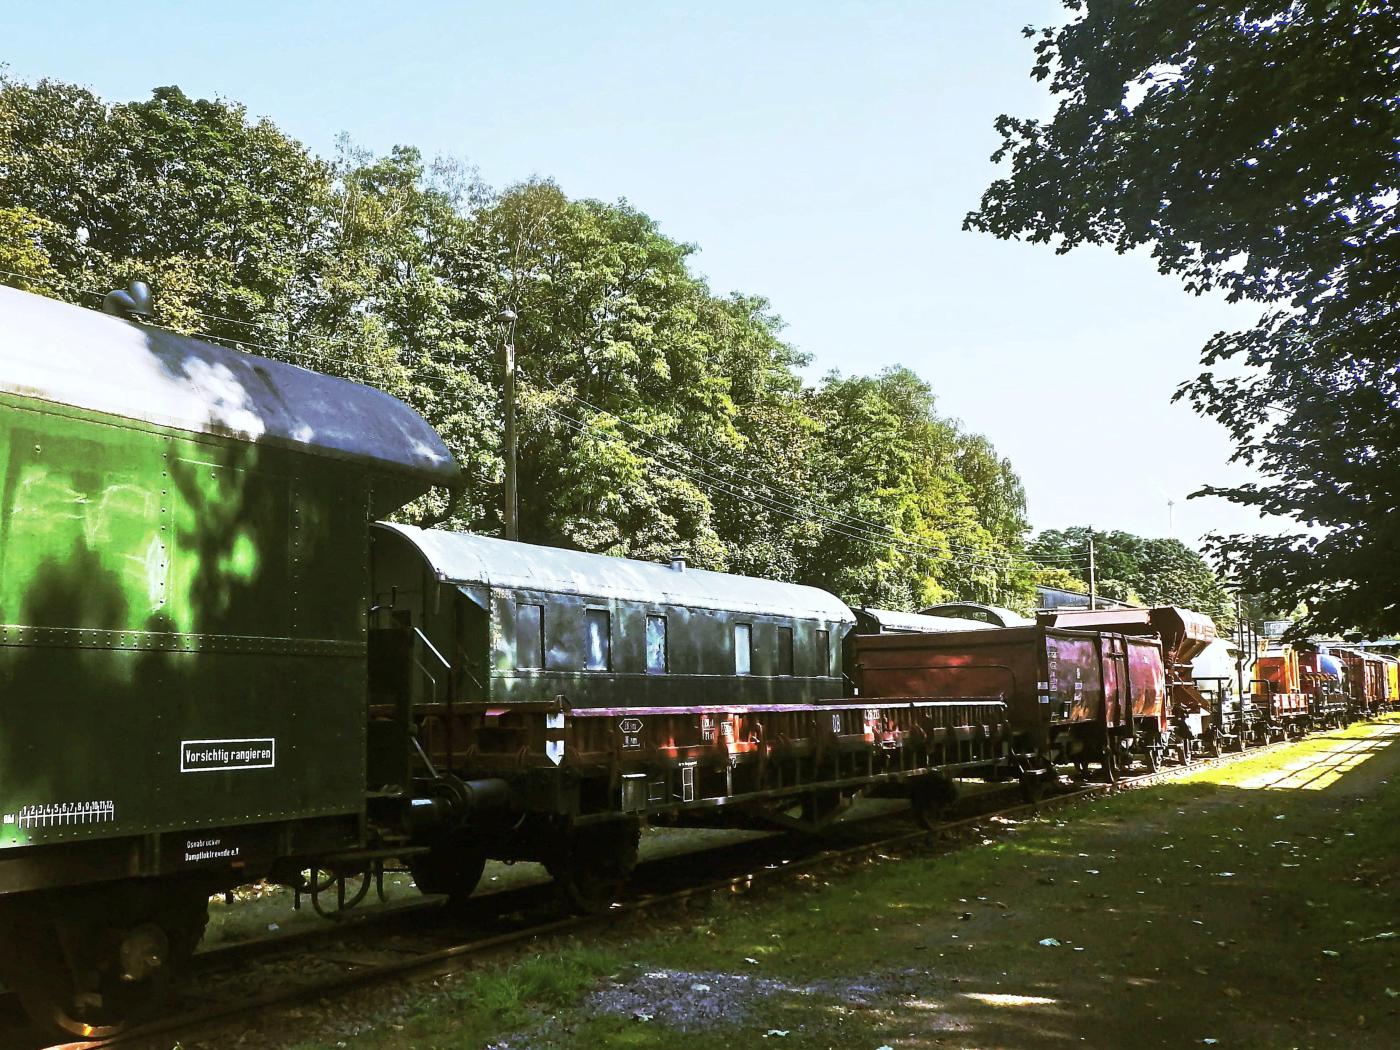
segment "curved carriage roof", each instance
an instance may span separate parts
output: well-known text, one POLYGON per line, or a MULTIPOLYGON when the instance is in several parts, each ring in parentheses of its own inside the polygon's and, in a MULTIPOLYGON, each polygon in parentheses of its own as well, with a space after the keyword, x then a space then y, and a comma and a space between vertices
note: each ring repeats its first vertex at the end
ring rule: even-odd
POLYGON ((405 525, 380 523, 374 527, 399 534, 416 548, 441 581, 464 586, 476 585, 569 594, 847 623, 854 622, 854 614, 841 600, 819 588, 691 568, 676 570, 669 565, 521 543, 467 533, 427 530, 405 525))
POLYGON ((871 629, 884 633, 939 633, 972 630, 994 630, 997 626, 982 620, 976 620, 948 615, 929 615, 864 607, 857 611, 858 623, 861 629, 871 629))
POLYGON ((1005 608, 982 603, 968 602, 949 602, 920 609, 920 615, 958 617, 977 620, 999 627, 1027 626, 1035 622, 1030 619, 1005 608))
POLYGON ((449 484, 459 473, 448 449, 425 420, 401 401, 373 388, 114 317, 0 285, 0 392, 201 434, 212 434, 249 442, 267 442, 314 454, 364 462, 394 473, 408 474, 430 483, 449 484))

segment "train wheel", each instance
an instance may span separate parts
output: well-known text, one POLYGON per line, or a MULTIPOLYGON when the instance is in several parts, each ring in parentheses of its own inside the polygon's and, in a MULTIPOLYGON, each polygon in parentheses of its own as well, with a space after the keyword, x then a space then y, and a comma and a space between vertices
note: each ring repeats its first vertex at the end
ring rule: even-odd
POLYGON ((1153 744, 1148 745, 1143 754, 1144 764, 1149 773, 1155 773, 1159 771, 1162 765, 1162 749, 1161 745, 1153 744))
POLYGON ((209 888, 201 884, 155 880, 77 893, 61 901, 31 901, 22 914, 6 916, 4 932, 26 946, 22 959, 12 959, 0 972, 0 979, 13 990, 30 1017, 46 1030, 87 1038, 108 1038, 154 1013, 169 997, 173 981, 185 970, 206 927, 209 888))
POLYGON ((449 904, 457 904, 469 898, 481 880, 486 862, 486 854, 478 847, 464 842, 452 842, 435 846, 430 852, 413 856, 408 859, 408 865, 418 888, 424 894, 441 894, 449 897, 449 904))
POLYGON ((1044 796, 1047 785, 1047 778, 1042 772, 1033 770, 1021 772, 1019 779, 1020 794, 1027 803, 1038 803, 1044 796))
POLYGON ((910 798, 913 815, 919 826, 931 831, 946 819, 946 813, 958 797, 957 785, 948 778, 936 774, 918 778, 910 783, 910 798))
POLYGON ((553 878, 562 901, 571 910, 584 914, 593 914, 604 910, 620 895, 637 862, 640 828, 638 821, 627 819, 570 829, 556 853, 546 863, 546 868, 553 878))
POLYGON ((1032 757, 1024 762, 1018 774, 1020 792, 1025 802, 1033 804, 1038 802, 1043 798, 1048 787, 1057 780, 1057 771, 1050 761, 1042 757, 1032 757))
POLYGON ((1103 781, 1109 784, 1116 784, 1122 772, 1122 763, 1116 745, 1112 740, 1105 744, 1098 758, 1099 769, 1103 781))

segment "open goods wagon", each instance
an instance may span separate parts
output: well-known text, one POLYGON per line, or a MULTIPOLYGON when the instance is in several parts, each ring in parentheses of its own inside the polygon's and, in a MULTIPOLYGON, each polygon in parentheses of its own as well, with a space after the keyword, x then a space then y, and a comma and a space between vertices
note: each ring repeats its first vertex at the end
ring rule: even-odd
POLYGON ((1073 762, 1082 769, 1092 762, 1100 763, 1108 777, 1115 777, 1129 754, 1136 752, 1153 765, 1159 760, 1168 725, 1168 712, 1160 643, 1155 639, 1098 631, 1072 631, 1040 625, 937 634, 888 634, 857 637, 854 675, 861 698, 871 703, 888 696, 1000 696, 1007 704, 1016 767, 1027 795, 1038 794, 1058 762, 1073 762))
POLYGON ((1175 606, 1157 606, 1149 608, 1079 609, 1060 609, 1042 613, 1038 618, 1043 625, 1068 629, 1109 631, 1142 637, 1156 636, 1161 643, 1163 667, 1170 699, 1169 737, 1164 743, 1165 747, 1176 751, 1183 762, 1189 762, 1194 750, 1203 744, 1219 743, 1214 738, 1234 731, 1239 722, 1238 705, 1215 706, 1202 694, 1192 677, 1192 662, 1218 637, 1213 621, 1203 614, 1175 606))

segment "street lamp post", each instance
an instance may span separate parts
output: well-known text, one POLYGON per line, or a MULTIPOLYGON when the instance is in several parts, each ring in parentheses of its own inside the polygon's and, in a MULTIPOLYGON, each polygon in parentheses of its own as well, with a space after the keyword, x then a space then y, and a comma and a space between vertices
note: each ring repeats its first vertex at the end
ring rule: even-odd
POLYGON ((504 506, 503 523, 504 539, 518 540, 518 514, 515 412, 515 356, 514 333, 517 314, 507 307, 496 314, 496 321, 502 325, 501 356, 503 375, 503 414, 504 506))

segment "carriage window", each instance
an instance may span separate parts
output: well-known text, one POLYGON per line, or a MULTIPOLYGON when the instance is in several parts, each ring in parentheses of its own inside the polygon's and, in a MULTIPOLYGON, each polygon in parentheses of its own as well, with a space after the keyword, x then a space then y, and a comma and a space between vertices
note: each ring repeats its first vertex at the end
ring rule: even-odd
POLYGON ((665 674, 668 670, 667 634, 667 621, 664 615, 648 615, 646 619, 646 669, 648 674, 665 674))
POLYGON ((831 672, 831 664, 829 630, 819 629, 816 633, 816 646, 817 675, 822 676, 829 676, 831 672))
POLYGON ((791 676, 793 672, 793 628, 779 626, 777 630, 777 674, 781 676, 791 676))
POLYGON ((522 669, 538 669, 544 667, 543 650, 542 607, 534 604, 518 604, 516 611, 516 667, 522 669))
POLYGON ((586 670, 610 670, 610 613, 605 610, 587 609, 586 614, 586 670))
POLYGON ((734 625, 735 667, 735 674, 742 676, 751 674, 751 625, 740 623, 734 625))

